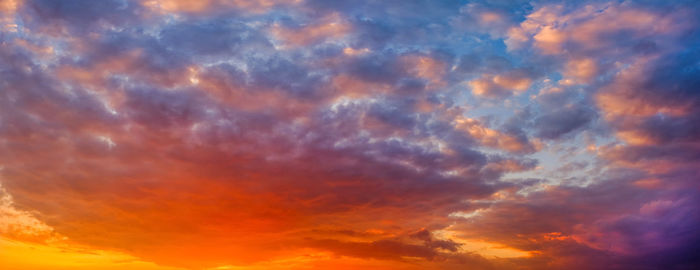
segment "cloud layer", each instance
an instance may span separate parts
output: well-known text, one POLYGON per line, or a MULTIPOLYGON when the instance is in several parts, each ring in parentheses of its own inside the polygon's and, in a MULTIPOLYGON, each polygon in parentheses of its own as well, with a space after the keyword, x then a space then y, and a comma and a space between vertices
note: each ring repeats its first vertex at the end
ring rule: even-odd
MULTIPOLYGON (((696 255, 700 238, 700 184, 700 64, 699 7, 695 2, 551 2, 371 1, 150 1, 8 0, 0 2, 0 244, 22 243, 45 255, 60 249, 102 256, 90 269, 121 267, 207 269, 617 269, 689 269, 700 266, 696 255)), ((19 258, 6 267, 29 267, 19 258)), ((33 266, 40 269, 57 269, 58 265, 33 266)), ((26 248, 12 244, 16 253, 26 248)))

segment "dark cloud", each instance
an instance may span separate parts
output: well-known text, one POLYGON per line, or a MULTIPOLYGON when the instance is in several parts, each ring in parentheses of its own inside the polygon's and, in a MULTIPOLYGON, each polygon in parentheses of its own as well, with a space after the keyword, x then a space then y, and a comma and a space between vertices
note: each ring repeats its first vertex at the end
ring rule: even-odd
POLYGON ((47 0, 31 0, 22 4, 27 13, 24 17, 28 23, 31 22, 38 23, 40 28, 50 28, 57 24, 63 24, 68 27, 71 31, 82 33, 89 29, 93 29, 105 25, 120 27, 136 24, 139 20, 139 15, 142 11, 142 7, 138 3, 131 1, 114 0, 100 1, 68 0, 53 1, 47 0))
POLYGON ((538 117, 534 120, 535 136, 546 139, 556 139, 576 131, 583 128, 596 118, 596 116, 594 111, 585 105, 577 104, 576 105, 559 108, 538 117))
POLYGON ((256 30, 249 27, 238 21, 213 19, 215 20, 195 21, 173 24, 166 27, 159 34, 160 42, 169 50, 185 54, 191 56, 206 56, 220 54, 236 54, 244 46, 255 46, 261 49, 266 46, 270 46, 266 39, 260 36, 256 30))

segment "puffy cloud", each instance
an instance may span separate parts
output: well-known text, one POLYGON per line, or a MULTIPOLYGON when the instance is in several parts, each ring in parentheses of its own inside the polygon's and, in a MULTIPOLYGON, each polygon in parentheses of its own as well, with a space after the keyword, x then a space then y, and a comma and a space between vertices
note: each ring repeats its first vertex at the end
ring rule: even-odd
POLYGON ((603 3, 601 4, 590 4, 572 9, 568 6, 558 5, 546 5, 527 15, 527 19, 518 26, 510 29, 506 42, 510 49, 517 49, 530 42, 540 51, 545 54, 580 53, 599 53, 606 54, 605 50, 615 46, 641 44, 648 39, 655 39, 661 36, 676 36, 688 27, 680 18, 688 15, 679 10, 674 13, 657 13, 646 8, 638 7, 631 3, 618 4, 614 3, 603 3), (622 38, 611 38, 616 35, 622 38))
POLYGON ((574 59, 569 61, 566 65, 566 70, 565 68, 564 75, 568 78, 563 81, 564 84, 589 83, 594 78, 596 74, 598 69, 596 63, 592 59, 588 58, 578 59, 579 60, 574 59))
POLYGON ((551 139, 555 139, 575 131, 575 130, 583 128, 591 122, 595 117, 595 112, 584 105, 580 104, 571 104, 554 110, 535 119, 534 125, 536 136, 542 138, 551 139))
POLYGON ((428 81, 428 87, 443 87, 447 84, 443 81, 446 74, 446 65, 440 61, 426 56, 405 56, 401 61, 404 67, 408 72, 416 77, 428 81))
POLYGON ((521 141, 520 138, 488 128, 481 124, 478 120, 460 117, 455 120, 456 129, 465 132, 485 146, 500 149, 511 152, 524 152, 526 153, 536 151, 536 146, 527 141, 521 141))
POLYGON ((481 96, 493 98, 499 98, 506 97, 515 93, 520 93, 527 90, 532 83, 532 79, 527 72, 519 70, 496 75, 485 75, 477 79, 469 81, 467 84, 471 89, 472 93, 477 96, 481 96))

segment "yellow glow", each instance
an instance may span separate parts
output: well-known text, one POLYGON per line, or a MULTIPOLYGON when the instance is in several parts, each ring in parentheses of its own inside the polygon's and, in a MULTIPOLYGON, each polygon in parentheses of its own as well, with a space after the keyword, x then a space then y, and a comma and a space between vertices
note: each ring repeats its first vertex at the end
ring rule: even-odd
POLYGON ((121 269, 152 270, 179 269, 177 268, 164 267, 148 262, 142 261, 132 256, 119 252, 88 249, 66 246, 51 246, 39 244, 22 242, 0 237, 0 269, 121 269))
POLYGON ((497 258, 516 258, 531 257, 534 253, 527 251, 519 250, 515 248, 509 247, 503 244, 494 242, 490 242, 477 239, 469 239, 456 236, 454 232, 447 230, 433 232, 438 238, 449 239, 460 244, 460 252, 472 252, 482 256, 488 259, 497 258))
POLYGON ((532 256, 531 252, 524 251, 509 247, 502 244, 491 242, 476 240, 461 240, 457 242, 462 243, 461 249, 465 251, 472 252, 476 253, 487 258, 511 258, 528 257, 532 256))

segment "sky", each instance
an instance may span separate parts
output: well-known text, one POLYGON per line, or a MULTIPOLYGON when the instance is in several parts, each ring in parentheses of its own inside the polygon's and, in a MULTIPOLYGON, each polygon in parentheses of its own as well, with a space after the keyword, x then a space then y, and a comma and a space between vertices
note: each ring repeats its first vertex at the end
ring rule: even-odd
POLYGON ((700 269, 700 23, 700 4, 695 1, 600 1, 236 0, 0 0, 0 269, 140 269, 144 270, 285 269, 472 269, 476 270, 579 269, 700 269))

